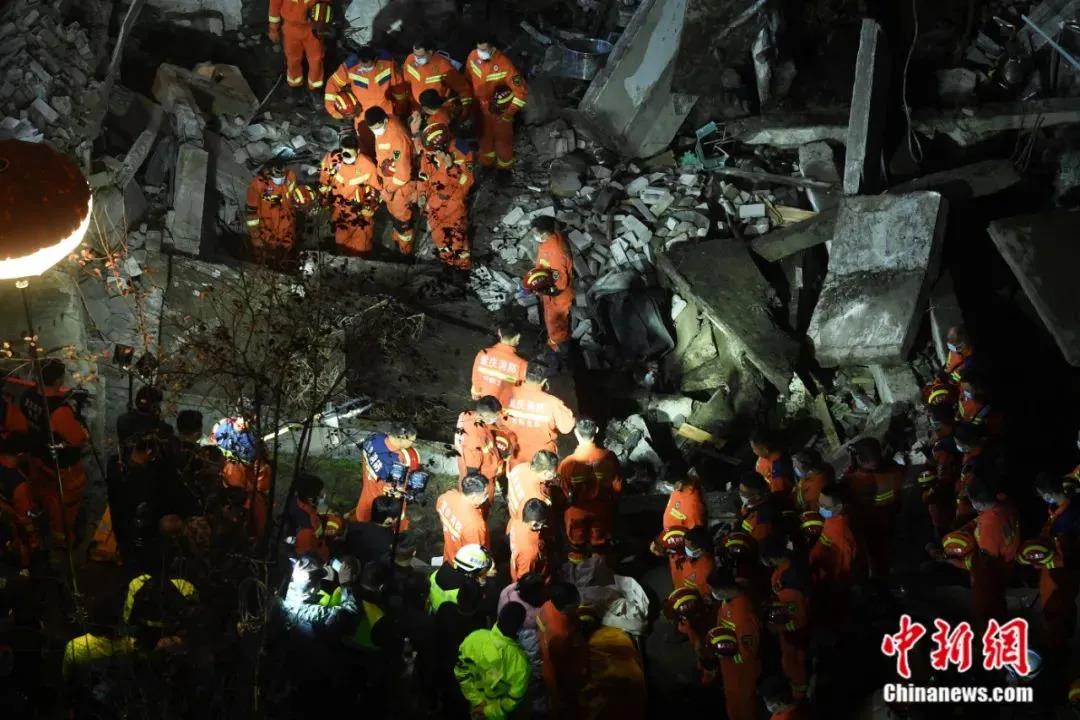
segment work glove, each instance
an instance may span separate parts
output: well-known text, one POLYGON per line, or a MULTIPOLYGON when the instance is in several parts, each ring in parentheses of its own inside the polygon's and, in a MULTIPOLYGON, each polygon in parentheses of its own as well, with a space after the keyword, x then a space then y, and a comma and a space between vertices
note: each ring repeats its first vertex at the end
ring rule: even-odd
POLYGON ((523 300, 529 297, 532 293, 529 289, 524 286, 524 284, 519 281, 516 295, 519 300, 523 300))

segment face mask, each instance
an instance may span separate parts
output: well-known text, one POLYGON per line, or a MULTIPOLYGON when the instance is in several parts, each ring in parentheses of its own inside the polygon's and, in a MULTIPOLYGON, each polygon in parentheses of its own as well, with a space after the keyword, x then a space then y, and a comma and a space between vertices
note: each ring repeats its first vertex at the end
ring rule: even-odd
POLYGON ((1080 440, 1078 440, 1077 445, 1078 449, 1080 449, 1080 440))
POLYGON ((693 550, 684 547, 684 553, 687 557, 692 559, 700 557, 703 553, 703 550, 699 549, 693 550))
POLYGON ((963 453, 967 453, 969 449, 965 446, 959 445, 961 444, 956 444, 956 448, 958 452, 963 453))
POLYGON ((798 469, 800 468, 796 467, 794 469, 795 476, 801 479, 806 477, 808 473, 804 470, 798 469))
POLYGON ((740 500, 742 508, 743 507, 745 507, 749 505, 751 500, 748 497, 740 495, 740 500))
POLYGON ((478 57, 483 61, 490 60, 492 55, 489 51, 481 50, 478 49, 477 52, 478 57))
POLYGON ((951 343, 947 343, 947 347, 950 352, 958 352, 958 346, 955 344, 951 343))
POLYGON ((343 151, 342 156, 343 162, 350 165, 355 163, 357 158, 355 151, 343 151))
POLYGON ((1049 495, 1040 495, 1041 499, 1048 505, 1056 505, 1055 499, 1049 495))
POLYGON ((835 514, 835 510, 831 508, 827 508, 823 506, 819 506, 819 514, 825 519, 833 518, 835 514))
POLYGON ((360 65, 359 69, 362 73, 366 73, 371 71, 374 69, 374 65, 370 65, 366 66, 360 65))
POLYGON ((963 398, 966 400, 972 400, 973 398, 973 393, 970 391, 964 391, 963 394, 963 398))
POLYGON ((282 185, 285 181, 285 176, 275 176, 271 177, 271 181, 276 185, 282 185))
POLYGON ((372 128, 371 130, 374 136, 378 137, 383 135, 385 133, 386 127, 385 126, 378 128, 372 128))
POLYGON ((421 67, 427 64, 430 59, 426 56, 422 57, 415 57, 415 66, 421 67))

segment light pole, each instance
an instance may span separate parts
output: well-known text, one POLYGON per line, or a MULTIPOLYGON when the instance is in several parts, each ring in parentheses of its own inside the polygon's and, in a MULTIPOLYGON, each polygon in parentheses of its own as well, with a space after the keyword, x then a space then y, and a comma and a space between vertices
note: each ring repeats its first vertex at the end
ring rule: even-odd
MULTIPOLYGON (((51 417, 41 370, 38 340, 34 327, 27 290, 31 278, 39 276, 65 258, 80 245, 89 227, 92 209, 92 193, 78 166, 68 157, 41 143, 6 140, 0 142, 0 281, 13 280, 21 296, 34 383, 41 402, 50 455, 59 492, 61 507, 65 507, 64 492, 51 417)), ((69 540, 68 557, 72 586, 77 608, 79 595, 69 540)))

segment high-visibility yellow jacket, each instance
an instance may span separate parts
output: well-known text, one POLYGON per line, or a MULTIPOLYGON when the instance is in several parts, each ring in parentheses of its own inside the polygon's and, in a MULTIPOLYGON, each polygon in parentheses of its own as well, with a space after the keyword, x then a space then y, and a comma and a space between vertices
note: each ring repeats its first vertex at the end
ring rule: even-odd
POLYGON ((528 688, 530 668, 527 656, 515 640, 506 637, 496 628, 489 630, 477 630, 468 635, 459 647, 459 657, 454 671, 463 695, 473 708, 481 709, 486 720, 500 720, 508 717, 521 702, 528 688))

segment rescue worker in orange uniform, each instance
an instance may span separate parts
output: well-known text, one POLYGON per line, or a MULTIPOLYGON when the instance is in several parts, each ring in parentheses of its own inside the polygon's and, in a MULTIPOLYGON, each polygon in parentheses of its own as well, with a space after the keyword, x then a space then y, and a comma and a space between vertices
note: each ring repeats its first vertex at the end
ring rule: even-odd
POLYGON ((497 328, 498 342, 493 345, 478 352, 474 360, 472 370, 470 395, 474 401, 485 395, 492 395, 498 399, 503 408, 507 406, 514 388, 524 381, 528 362, 518 354, 517 350, 521 337, 520 331, 516 327, 504 323, 497 328))
POLYGON ((68 401, 71 392, 62 386, 66 371, 63 361, 51 359, 41 363, 40 370, 41 381, 44 387, 44 398, 39 392, 36 386, 28 383, 17 403, 19 419, 14 425, 26 428, 27 433, 31 488, 34 501, 47 515, 51 539, 56 544, 74 541, 74 532, 86 484, 86 474, 82 455, 91 438, 84 424, 68 401), (50 441, 61 446, 54 452, 50 445, 50 441))
POLYGON ((531 461, 514 466, 507 475, 507 498, 509 519, 521 519, 524 506, 530 499, 538 498, 548 505, 552 505, 551 488, 558 483, 557 469, 559 460, 554 452, 542 450, 535 453, 531 461))
POLYGON ((798 560, 783 538, 774 536, 759 544, 759 555, 764 566, 772 570, 770 581, 771 597, 766 605, 765 618, 771 632, 775 633, 779 641, 781 653, 781 668, 790 685, 793 697, 800 701, 804 699, 808 689, 809 659, 808 600, 809 584, 808 569, 802 559, 798 560))
POLYGON ((1035 566, 1039 574, 1039 604, 1043 617, 1043 647, 1059 652, 1064 650, 1075 631, 1077 616, 1076 598, 1080 585, 1080 577, 1075 566, 1080 535, 1080 503, 1066 493, 1062 477, 1044 474, 1036 479, 1035 491, 1049 508, 1049 515, 1040 533, 1040 538, 1051 552, 1046 560, 1035 566))
POLYGON ((1004 430, 1003 417, 990 405, 988 390, 983 381, 974 371, 969 371, 960 383, 960 399, 956 409, 955 421, 958 426, 966 424, 978 427, 991 437, 1000 437, 1004 430))
POLYGON ((760 683, 759 693, 769 715, 769 720, 808 720, 809 716, 805 706, 797 702, 793 695, 789 684, 785 678, 780 676, 770 676, 760 683))
POLYGON ((233 417, 214 424, 209 437, 223 452, 225 460, 221 473, 223 487, 243 490, 243 507, 247 515, 249 536, 256 541, 261 539, 268 522, 271 504, 269 498, 272 475, 272 468, 265 448, 254 436, 246 419, 242 417, 233 417), (243 442, 231 442, 235 438, 241 438, 243 442))
POLYGON ((757 720, 757 702, 756 687, 761 671, 760 628, 756 610, 749 594, 739 586, 734 575, 728 568, 718 567, 709 575, 708 584, 713 598, 719 602, 714 626, 732 631, 737 643, 737 650, 733 656, 719 658, 719 666, 723 684, 727 716, 728 720, 757 720))
POLYGON ((422 132, 424 151, 421 156, 419 174, 415 189, 418 206, 424 209, 437 258, 447 266, 466 271, 471 268, 471 244, 468 228, 468 196, 474 182, 473 155, 466 145, 454 139, 448 126, 431 123, 422 132))
POLYGON ((958 384, 962 381, 966 372, 970 371, 973 363, 974 349, 966 329, 962 326, 953 326, 948 330, 946 335, 947 357, 942 371, 952 383, 958 384))
POLYGON ((559 434, 569 433, 575 426, 574 414, 561 400, 546 392, 547 381, 546 368, 539 363, 531 363, 527 367, 523 384, 513 389, 505 409, 508 425, 515 434, 518 445, 518 451, 514 459, 515 464, 529 461, 538 450, 557 451, 557 439, 559 434))
POLYGON ((576 612, 580 604, 580 594, 573 584, 561 582, 552 584, 549 590, 549 600, 537 611, 536 620, 540 650, 542 674, 548 698, 548 715, 553 718, 573 718, 577 716, 580 690, 584 683, 588 660, 587 644, 578 623, 576 612))
POLYGON ((968 490, 972 480, 977 477, 994 477, 996 473, 996 456, 986 448, 985 427, 976 425, 966 424, 957 426, 950 439, 952 452, 956 455, 951 459, 959 466, 955 488, 956 499, 954 525, 959 526, 966 524, 974 517, 976 513, 970 501, 968 490))
POLYGON ((405 255, 412 255, 414 251, 412 223, 416 186, 412 178, 413 170, 413 151, 412 142, 405 127, 397 117, 390 115, 380 107, 372 107, 365 112, 364 121, 375 137, 375 161, 378 169, 383 202, 391 218, 394 240, 400 252, 405 255))
POLYGON ((563 234, 558 230, 555 218, 548 216, 538 216, 532 220, 532 239, 538 243, 538 250, 534 266, 541 269, 548 269, 554 272, 554 284, 550 291, 540 295, 548 345, 557 352, 565 352, 571 339, 570 313, 574 300, 573 275, 573 260, 569 244, 563 234))
POLYGON ((461 480, 461 490, 451 489, 439 496, 436 503, 436 509, 442 525, 444 541, 443 557, 445 563, 452 564, 457 551, 465 545, 476 544, 486 548, 490 546, 486 521, 480 509, 487 501, 487 482, 480 474, 470 474, 461 480))
POLYGON ((319 498, 323 491, 323 483, 318 477, 311 475, 301 475, 296 480, 294 506, 290 508, 290 518, 295 540, 293 549, 296 557, 300 557, 308 553, 318 556, 323 563, 330 562, 330 548, 324 537, 324 525, 318 511, 319 498))
POLYGON ((785 509, 792 507, 792 491, 794 486, 792 462, 790 457, 781 447, 775 434, 764 428, 760 428, 751 435, 749 442, 752 451, 757 458, 754 470, 766 480, 778 508, 785 509))
POLYGON ((680 526, 689 530, 695 527, 708 525, 708 512, 697 474, 693 468, 686 470, 673 463, 665 469, 673 488, 666 505, 662 521, 662 530, 666 531, 674 527, 680 526))
POLYGON ((575 426, 574 433, 578 443, 574 452, 561 461, 558 472, 562 488, 568 503, 564 517, 566 534, 569 545, 569 559, 573 562, 583 560, 588 554, 599 555, 605 551, 610 540, 615 513, 615 505, 624 486, 619 462, 614 453, 596 443, 598 428, 596 422, 589 418, 579 418, 575 426))
POLYGON ((1006 612, 1006 589, 1020 545, 1020 531, 1018 518, 1014 509, 1006 502, 1001 501, 992 483, 984 477, 974 477, 968 488, 968 496, 977 514, 976 519, 963 528, 973 532, 977 545, 977 550, 965 560, 950 562, 970 570, 972 594, 972 625, 977 635, 985 630, 988 620, 992 618, 1004 621, 1006 612))
POLYGON ((539 574, 546 579, 550 577, 548 524, 549 506, 539 498, 532 498, 525 502, 521 512, 521 519, 511 518, 508 523, 507 530, 510 548, 510 575, 512 582, 517 582, 520 578, 529 573, 539 574))
MULTIPOLYGON (((399 423, 388 433, 377 432, 368 436, 362 443, 361 472, 362 487, 354 515, 357 522, 367 522, 371 520, 372 504, 377 497, 390 494, 396 494, 390 482, 392 469, 395 464, 400 464, 410 471, 419 469, 419 455, 413 447, 417 436, 416 428, 408 423, 399 423)), ((401 528, 403 532, 409 528, 403 505, 401 528)))
POLYGON ((454 447, 458 454, 459 481, 469 474, 478 474, 484 477, 488 484, 488 507, 494 502, 496 481, 506 475, 506 460, 500 447, 499 435, 508 436, 509 431, 500 427, 502 416, 502 409, 497 399, 491 396, 486 396, 478 399, 475 411, 465 411, 459 414, 455 430, 454 447))
POLYGON ((338 251, 344 255, 364 255, 372 252, 375 226, 374 216, 377 209, 380 190, 378 174, 371 159, 359 153, 356 137, 349 134, 341 139, 340 148, 327 154, 321 162, 319 188, 322 203, 330 208, 332 226, 338 251))
POLYGON ((760 600, 766 596, 768 577, 758 560, 758 546, 772 537, 778 530, 780 519, 770 487, 764 477, 755 473, 747 473, 741 479, 738 486, 738 492, 741 505, 739 512, 740 524, 736 530, 749 536, 752 541, 751 546, 742 558, 737 559, 734 566, 736 577, 750 590, 754 597, 760 600))
POLYGON ((345 119, 338 102, 346 91, 355 99, 354 120, 363 151, 367 149, 364 136, 366 131, 362 129, 364 115, 368 109, 378 107, 389 115, 404 116, 408 103, 408 88, 393 60, 389 58, 380 58, 378 53, 372 46, 362 46, 355 54, 348 56, 327 81, 323 104, 328 113, 337 120, 345 119))
POLYGON ((708 578, 717 563, 712 549, 713 541, 706 526, 700 525, 685 531, 682 553, 669 557, 669 569, 671 573, 673 589, 684 587, 694 587, 704 598, 709 596, 708 578))
POLYGON ((473 100, 472 86, 461 72, 457 70, 449 59, 436 51, 435 44, 428 39, 419 39, 413 42, 413 52, 406 57, 403 66, 402 75, 410 90, 410 107, 413 113, 421 109, 421 94, 426 90, 433 90, 442 98, 449 98, 461 107, 471 111, 473 100))
POLYGON ((528 89, 525 80, 507 56, 497 49, 495 38, 483 35, 467 58, 465 72, 471 82, 480 130, 480 164, 489 167, 493 166, 503 171, 509 171, 513 165, 513 126, 515 116, 527 105, 528 89))
POLYGON ((29 570, 31 555, 41 547, 34 521, 38 508, 34 500, 32 487, 27 474, 29 470, 29 459, 22 450, 25 445, 25 436, 14 436, 0 437, 0 517, 6 518, 11 522, 12 537, 20 562, 20 570, 29 570))
POLYGON ((299 186, 294 172, 279 161, 270 161, 259 171, 248 186, 246 201, 246 219, 253 255, 257 261, 272 264, 283 262, 289 256, 296 241, 297 225, 296 216, 297 210, 296 193, 299 186))
POLYGON ((419 111, 409 117, 409 129, 414 141, 414 150, 418 153, 422 151, 423 131, 431 128, 440 127, 449 130, 451 134, 456 136, 459 129, 463 127, 462 118, 470 116, 463 112, 456 98, 444 98, 435 90, 428 89, 420 93, 419 102, 419 111))
POLYGON ((835 628, 848 621, 847 610, 858 549, 855 536, 848 514, 850 492, 846 486, 838 482, 831 482, 824 487, 819 496, 819 512, 824 520, 822 531, 816 543, 811 547, 809 557, 813 612, 815 618, 825 626, 835 628))
POLYGON ((856 518, 858 526, 866 542, 871 577, 878 582, 884 582, 888 575, 891 564, 892 544, 896 518, 899 512, 901 491, 904 474, 903 468, 884 458, 880 442, 875 438, 863 438, 850 445, 851 461, 844 475, 844 480, 852 489, 858 514, 856 518))
POLYGON ((330 3, 326 0, 269 0, 269 38, 276 48, 284 39, 284 50, 286 61, 286 78, 288 86, 292 92, 294 102, 302 101, 303 95, 305 57, 308 65, 307 87, 311 95, 313 107, 317 108, 322 104, 324 83, 324 47, 320 29, 330 22, 330 3))
POLYGON ((795 508, 801 512, 818 510, 818 498, 823 487, 834 479, 834 472, 831 466, 825 462, 818 451, 812 448, 808 448, 795 453, 792 459, 793 470, 795 478, 794 498, 795 508))
POLYGON ((919 476, 919 483, 922 490, 922 498, 927 508, 936 539, 939 539, 952 528, 958 507, 957 486, 960 479, 962 466, 962 454, 957 450, 950 425, 947 434, 939 436, 938 431, 931 433, 930 461, 919 476))

